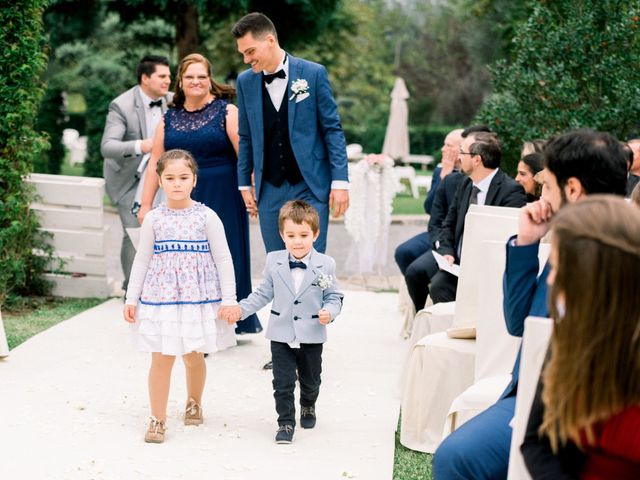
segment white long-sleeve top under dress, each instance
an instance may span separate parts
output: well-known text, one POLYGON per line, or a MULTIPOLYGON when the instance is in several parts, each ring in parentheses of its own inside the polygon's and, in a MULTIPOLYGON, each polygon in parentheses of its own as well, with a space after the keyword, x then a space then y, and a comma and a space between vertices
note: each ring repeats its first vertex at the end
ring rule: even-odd
POLYGON ((234 326, 216 318, 219 305, 236 305, 236 290, 232 259, 227 243, 222 222, 215 212, 201 203, 196 202, 186 209, 170 209, 164 203, 147 214, 142 225, 139 243, 131 274, 126 296, 126 304, 136 305, 136 321, 131 326, 133 342, 138 351, 159 352, 169 355, 182 355, 193 351, 209 353, 236 345, 234 326))

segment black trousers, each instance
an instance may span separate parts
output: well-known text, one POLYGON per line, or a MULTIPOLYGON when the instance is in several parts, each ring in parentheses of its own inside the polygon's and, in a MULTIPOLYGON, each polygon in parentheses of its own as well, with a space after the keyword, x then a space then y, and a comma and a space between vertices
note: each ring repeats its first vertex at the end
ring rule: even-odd
POLYGON ((300 384, 300 404, 304 407, 314 406, 318 396, 321 382, 322 357, 323 344, 301 344, 299 348, 292 348, 286 343, 271 341, 272 366, 274 396, 278 418, 278 425, 296 425, 295 414, 295 400, 294 393, 297 379, 300 384))

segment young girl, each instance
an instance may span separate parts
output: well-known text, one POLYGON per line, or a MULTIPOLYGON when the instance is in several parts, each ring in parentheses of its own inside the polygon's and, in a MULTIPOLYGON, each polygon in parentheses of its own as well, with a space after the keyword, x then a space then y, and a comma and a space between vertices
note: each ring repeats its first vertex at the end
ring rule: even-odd
POLYGON ((130 322, 135 347, 139 350, 153 353, 149 376, 149 392, 151 407, 151 419, 145 438, 145 442, 160 443, 164 441, 167 404, 172 366, 177 355, 181 355, 185 364, 188 396, 184 419, 185 425, 200 425, 203 421, 201 399, 205 383, 206 369, 203 354, 223 349, 236 344, 234 327, 217 318, 218 309, 236 305, 234 270, 222 223, 214 211, 189 197, 196 183, 197 166, 189 152, 182 150, 169 150, 160 157, 157 164, 157 175, 168 200, 145 217, 127 291, 124 312, 125 321, 130 322))
POLYGON ((550 357, 544 369, 532 408, 522 452, 532 478, 599 480, 611 479, 622 480, 640 479, 640 302, 638 298, 638 284, 640 280, 640 209, 614 196, 594 195, 562 209, 552 223, 552 249, 548 282, 551 288, 549 298, 551 315, 556 321, 550 348, 550 357))

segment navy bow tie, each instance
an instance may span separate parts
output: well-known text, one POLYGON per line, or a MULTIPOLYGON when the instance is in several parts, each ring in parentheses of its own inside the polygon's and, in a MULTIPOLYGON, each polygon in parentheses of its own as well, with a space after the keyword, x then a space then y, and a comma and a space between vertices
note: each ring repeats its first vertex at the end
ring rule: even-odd
POLYGON ((284 70, 282 69, 272 74, 263 74, 263 77, 266 84, 271 84, 274 79, 276 78, 280 78, 284 79, 286 78, 286 74, 284 70))
POLYGON ((151 101, 149 102, 149 106, 150 108, 157 107, 161 107, 162 105, 162 100, 160 99, 156 101, 151 101))
POLYGON ((297 268, 306 269, 307 267, 307 266, 304 262, 298 261, 289 261, 290 270, 291 269, 297 268))

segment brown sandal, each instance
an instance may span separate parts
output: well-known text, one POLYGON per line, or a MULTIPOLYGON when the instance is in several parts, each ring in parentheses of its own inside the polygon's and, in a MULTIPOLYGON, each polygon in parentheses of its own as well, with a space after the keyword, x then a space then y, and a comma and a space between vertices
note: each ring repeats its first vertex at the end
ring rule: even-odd
POLYGON ((165 432, 167 428, 164 421, 160 421, 155 417, 151 415, 149 426, 144 438, 145 442, 150 443, 163 443, 165 438, 165 432))

